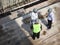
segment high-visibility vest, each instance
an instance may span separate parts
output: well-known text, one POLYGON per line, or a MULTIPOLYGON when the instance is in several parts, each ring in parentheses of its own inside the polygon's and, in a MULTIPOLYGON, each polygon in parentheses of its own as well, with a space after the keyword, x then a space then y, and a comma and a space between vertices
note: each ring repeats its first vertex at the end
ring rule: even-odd
POLYGON ((40 32, 41 30, 40 26, 41 28, 41 25, 39 24, 33 24, 33 32, 36 33, 40 32))

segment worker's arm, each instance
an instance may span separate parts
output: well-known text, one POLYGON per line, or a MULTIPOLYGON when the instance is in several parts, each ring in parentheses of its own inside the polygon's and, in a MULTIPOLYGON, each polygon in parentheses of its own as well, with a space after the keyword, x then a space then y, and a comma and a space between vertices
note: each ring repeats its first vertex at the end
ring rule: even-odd
POLYGON ((46 13, 45 16, 48 17, 48 13, 46 13))
POLYGON ((31 25, 30 28, 33 29, 33 25, 31 25))
POLYGON ((41 28, 42 31, 42 24, 40 28, 41 28))

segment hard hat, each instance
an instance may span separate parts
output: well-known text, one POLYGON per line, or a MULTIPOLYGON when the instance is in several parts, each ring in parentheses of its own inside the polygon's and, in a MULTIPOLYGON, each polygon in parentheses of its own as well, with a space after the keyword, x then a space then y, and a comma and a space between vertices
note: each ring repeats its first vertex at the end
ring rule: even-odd
POLYGON ((35 9, 34 7, 33 12, 35 12, 36 14, 37 10, 36 7, 35 9))
POLYGON ((52 8, 50 8, 49 7, 48 12, 52 12, 52 8))

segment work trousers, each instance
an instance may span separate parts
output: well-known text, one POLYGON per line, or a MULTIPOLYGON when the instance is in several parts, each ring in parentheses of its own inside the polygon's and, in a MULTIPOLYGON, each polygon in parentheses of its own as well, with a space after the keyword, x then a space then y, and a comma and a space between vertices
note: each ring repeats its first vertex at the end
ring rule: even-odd
POLYGON ((31 26, 33 24, 37 21, 39 20, 37 19, 33 20, 31 20, 30 22, 31 26))
POLYGON ((40 32, 36 33, 33 32, 33 37, 32 37, 34 41, 36 36, 38 39, 40 36, 40 32))
POLYGON ((52 25, 52 20, 48 20, 48 29, 50 29, 52 25))

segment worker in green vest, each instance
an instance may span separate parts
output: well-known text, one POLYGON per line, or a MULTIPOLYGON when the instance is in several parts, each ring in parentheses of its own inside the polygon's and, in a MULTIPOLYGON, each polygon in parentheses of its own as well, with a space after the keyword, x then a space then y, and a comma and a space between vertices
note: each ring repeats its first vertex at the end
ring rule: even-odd
POLYGON ((39 22, 35 22, 31 27, 33 34, 32 38, 33 38, 34 41, 36 36, 38 39, 40 36, 40 31, 42 30, 42 26, 39 22))

